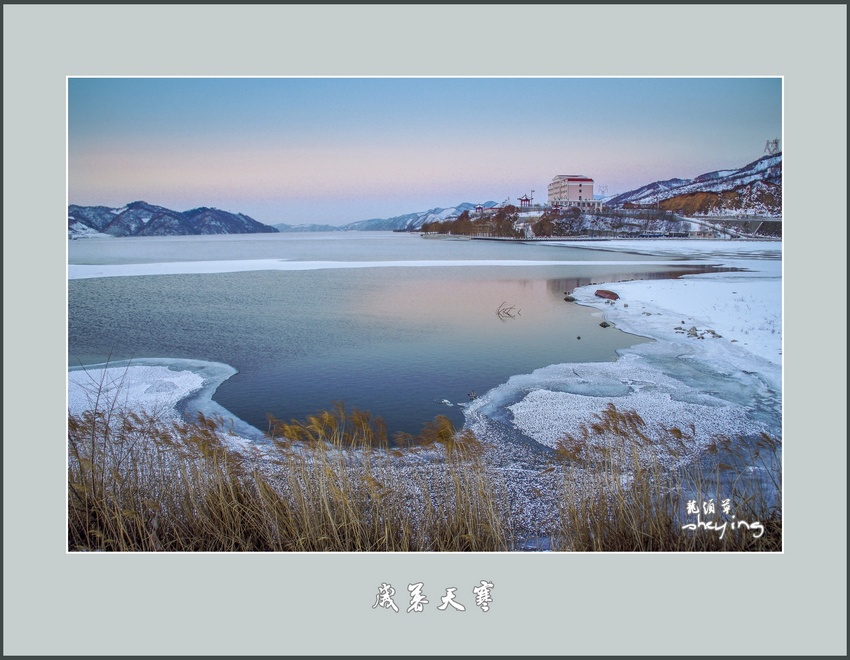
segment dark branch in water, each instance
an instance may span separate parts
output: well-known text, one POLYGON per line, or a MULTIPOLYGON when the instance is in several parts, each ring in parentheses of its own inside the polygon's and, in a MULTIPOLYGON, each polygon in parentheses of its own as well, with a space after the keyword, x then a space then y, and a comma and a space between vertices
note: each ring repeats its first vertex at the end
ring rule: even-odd
POLYGON ((514 305, 508 306, 506 302, 502 302, 496 312, 497 316, 502 320, 510 318, 515 318, 521 315, 519 309, 514 305))

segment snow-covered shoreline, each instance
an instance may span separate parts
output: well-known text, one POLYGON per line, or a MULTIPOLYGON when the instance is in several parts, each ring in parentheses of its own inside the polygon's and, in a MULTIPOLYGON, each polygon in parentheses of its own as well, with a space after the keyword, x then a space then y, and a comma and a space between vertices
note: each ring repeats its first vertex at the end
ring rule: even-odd
MULTIPOLYGON (((698 442, 708 442, 712 436, 763 433, 781 436, 782 350, 782 276, 781 245, 772 242, 698 241, 610 241, 602 249, 656 255, 678 255, 741 270, 684 276, 675 279, 598 283, 571 291, 576 303, 597 308, 599 318, 626 332, 657 340, 621 350, 617 362, 552 365, 511 379, 474 402, 466 410, 468 426, 482 434, 489 426, 487 418, 499 418, 539 444, 552 447, 567 433, 576 434, 610 403, 621 409, 634 410, 650 425, 675 426, 694 424, 698 442), (599 288, 613 289, 621 298, 613 302, 594 295, 599 288)), ((599 243, 588 243, 585 247, 600 250, 599 243)), ((569 247, 582 247, 573 241, 569 247)))
MULTIPOLYGON (((627 332, 650 336, 661 341, 689 343, 688 330, 695 326, 698 337, 724 339, 725 342, 709 342, 712 350, 722 347, 724 353, 733 353, 722 358, 732 361, 747 360, 751 369, 773 373, 772 369, 749 356, 760 358, 774 366, 782 367, 782 276, 781 245, 773 242, 758 242, 715 241, 690 244, 689 254, 665 241, 653 241, 638 247, 642 253, 658 255, 668 252, 714 262, 737 271, 686 275, 671 280, 637 281, 612 284, 621 300, 608 302, 593 295, 600 286, 584 286, 572 293, 578 302, 602 310, 605 318, 627 332)), ((613 242, 601 249, 636 249, 629 242, 613 242)))
MULTIPOLYGON (((597 308, 600 318, 624 331, 658 340, 626 349, 616 362, 552 365, 529 374, 517 375, 466 407, 467 426, 482 432, 481 416, 495 415, 505 419, 508 410, 513 425, 528 437, 550 447, 564 432, 572 432, 610 402, 636 411, 649 422, 670 423, 694 422, 703 434, 739 432, 780 431, 782 376, 782 279, 781 244, 772 242, 696 241, 632 241, 589 242, 584 247, 665 257, 676 256, 743 270, 686 276, 671 280, 645 280, 584 286, 572 292, 577 303, 597 308), (594 295, 597 288, 611 288, 621 296, 611 303, 594 295)), ((83 372, 69 371, 69 412, 78 413, 88 405, 86 391, 95 382, 120 382, 126 389, 122 401, 128 406, 168 408, 175 414, 188 409, 233 419, 239 434, 254 441, 263 435, 212 402, 214 389, 234 372, 231 367, 194 361, 164 360, 135 360, 130 364, 92 365, 83 372)), ((285 267, 322 267, 312 262, 276 262, 285 267)), ((140 274, 137 264, 125 268, 121 274, 140 274)), ((362 262, 354 267, 374 266, 373 262, 362 262)), ((569 247, 583 247, 581 243, 570 242, 569 247)), ((450 261, 433 265, 458 264, 450 261)))

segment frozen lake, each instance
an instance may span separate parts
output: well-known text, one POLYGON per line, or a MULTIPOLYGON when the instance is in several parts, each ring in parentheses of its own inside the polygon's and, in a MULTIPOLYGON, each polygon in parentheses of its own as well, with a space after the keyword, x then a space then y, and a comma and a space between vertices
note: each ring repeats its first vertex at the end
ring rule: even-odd
POLYGON ((473 391, 480 395, 508 381, 510 377, 561 363, 614 362, 619 350, 651 341, 613 327, 603 328, 592 309, 564 301, 565 292, 596 282, 663 279, 712 269, 701 262, 682 262, 678 257, 636 254, 570 247, 455 240, 425 240, 415 235, 378 232, 98 239, 69 241, 68 367, 128 359, 151 358, 161 361, 196 360, 226 364, 238 371, 215 390, 213 400, 249 424, 264 431, 269 413, 282 420, 302 419, 340 401, 383 418, 391 435, 397 431, 414 433, 438 414, 448 415, 459 428, 464 422, 463 408, 473 391), (515 307, 516 315, 500 317, 496 313, 501 304, 515 307))

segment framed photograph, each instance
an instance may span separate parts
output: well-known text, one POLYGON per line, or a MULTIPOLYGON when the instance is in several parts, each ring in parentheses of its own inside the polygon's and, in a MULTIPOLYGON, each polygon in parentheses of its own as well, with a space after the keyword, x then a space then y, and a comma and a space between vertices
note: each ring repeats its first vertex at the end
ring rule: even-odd
MULTIPOLYGON (((836 570, 826 549, 815 569, 785 552, 796 539, 783 521, 813 503, 800 489, 785 493, 790 475, 833 469, 799 450, 804 435, 820 435, 818 454, 847 452, 819 431, 844 422, 807 419, 802 387, 820 352, 844 351, 831 326, 816 345, 798 346, 804 294, 799 267, 814 255, 825 273, 847 259, 799 227, 817 200, 801 201, 799 171, 815 157, 806 147, 841 117, 840 104, 825 103, 818 123, 802 115, 800 45, 764 58, 764 49, 734 37, 766 20, 748 7, 730 24, 705 7, 681 8, 673 18, 655 7, 617 8, 636 20, 595 29, 605 10, 588 7, 378 7, 340 7, 333 21, 320 21, 322 7, 74 7, 50 9, 77 35, 45 27, 27 7, 6 7, 6 50, 23 47, 8 24, 52 48, 7 74, 7 126, 28 126, 5 150, 22 168, 7 177, 5 273, 45 284, 44 310, 8 286, 7 341, 62 367, 59 379, 11 362, 4 369, 43 389, 64 446, 51 453, 46 505, 57 521, 34 532, 29 562, 46 551, 56 583, 94 609, 117 576, 138 596, 127 606, 143 616, 189 617, 215 593, 224 617, 257 633, 206 639, 175 628, 169 639, 126 640, 127 623, 105 607, 102 616, 116 634, 86 649, 42 639, 40 652, 181 653, 440 653, 666 653, 686 642, 695 613, 669 602, 723 568, 732 583, 758 584, 764 597, 779 599, 795 584, 830 604, 841 592, 805 572, 836 570), (20 220, 39 207, 30 155, 44 150, 50 215, 67 209, 67 229, 52 219, 42 239, 20 220), (530 641, 510 632, 508 622, 558 625, 565 614, 586 641, 530 641), (707 54, 687 49, 683 13, 706 38, 721 21, 731 47, 707 54), (674 629, 663 640, 633 642, 652 616, 662 610, 674 629), (413 48, 449 19, 459 29, 438 48, 413 48), (602 610, 613 616, 627 640, 590 643, 608 627, 602 610), (162 49, 115 50, 153 32, 162 49), (265 39, 283 24, 304 26, 284 42, 265 39), (243 52, 200 49, 229 35, 243 52), (310 634, 280 642, 277 621, 310 634), (567 19, 588 29, 556 32, 550 26, 567 19), (14 254, 27 227, 32 255, 14 254), (633 27, 651 24, 666 37, 660 41, 633 27), (279 64, 309 52, 309 66, 279 64), (329 636, 311 617, 322 618, 340 633, 329 636), (442 634, 421 636, 423 623, 442 634)), ((752 626, 724 632, 741 652, 834 650, 841 607, 818 618, 819 644, 792 636, 809 616, 789 607, 780 614, 790 639, 752 640, 752 626)), ((763 604, 734 603, 698 588, 712 606, 755 621, 767 617, 763 604)), ((32 425, 32 399, 16 387, 3 396, 13 417, 32 425)), ((799 21, 799 8, 787 7, 769 25, 799 21)), ((843 391, 841 383, 818 391, 820 406, 843 391)), ((833 168, 824 166, 821 186, 842 185, 833 168)), ((7 439, 8 459, 33 451, 7 439)), ((26 606, 14 615, 23 626, 34 619, 26 606)), ((32 521, 6 506, 10 523, 32 521)), ((817 479, 831 493, 842 480, 817 479)), ((25 584, 7 575, 10 595, 25 584)), ((9 558, 26 561, 16 541, 9 558)), ((847 9, 822 7, 820 19, 847 9)), ((12 639, 8 651, 30 648, 12 639)))
POLYGON ((782 122, 781 77, 265 77, 157 78, 69 77, 68 84, 69 551, 214 552, 683 552, 782 551, 782 150, 782 122))

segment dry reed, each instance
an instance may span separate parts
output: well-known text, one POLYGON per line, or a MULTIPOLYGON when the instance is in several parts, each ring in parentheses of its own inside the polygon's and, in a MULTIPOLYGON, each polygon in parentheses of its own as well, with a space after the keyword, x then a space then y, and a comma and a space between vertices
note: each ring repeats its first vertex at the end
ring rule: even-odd
MULTIPOLYGON (((381 420, 339 404, 302 422, 270 419, 267 446, 233 449, 231 433, 222 420, 200 416, 191 424, 158 414, 127 411, 98 398, 92 411, 68 417, 68 547, 70 551, 341 552, 507 551, 515 548, 515 529, 500 466, 492 465, 490 449, 469 431, 457 432, 446 417, 439 416, 416 436, 398 433, 391 443, 381 420)), ((777 469, 779 442, 764 435, 748 443, 719 439, 697 455, 692 430, 648 429, 636 413, 610 408, 576 436, 565 436, 554 453, 565 486, 558 502, 554 526, 541 530, 559 551, 696 551, 781 550, 781 508, 769 494, 782 492, 777 469), (716 531, 686 528, 685 502, 716 498, 719 508, 721 494, 735 502, 737 519, 718 514, 717 521, 759 521, 765 532, 758 538, 749 530, 727 528, 721 539, 716 531), (764 479, 752 479, 755 470, 774 479, 766 489, 764 479)))

